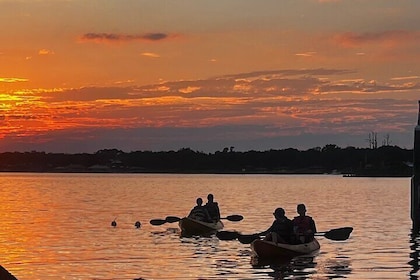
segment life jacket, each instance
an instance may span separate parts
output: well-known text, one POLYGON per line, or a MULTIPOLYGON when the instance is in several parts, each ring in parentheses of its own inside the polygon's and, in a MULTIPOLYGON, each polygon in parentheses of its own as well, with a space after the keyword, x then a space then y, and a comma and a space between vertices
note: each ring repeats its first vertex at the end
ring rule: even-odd
POLYGON ((308 216, 298 216, 293 219, 293 222, 295 233, 301 234, 305 234, 308 230, 312 230, 312 225, 311 227, 312 222, 312 218, 308 216))
POLYGON ((213 202, 211 203, 206 203, 205 207, 207 210, 212 220, 219 220, 220 218, 220 211, 217 202, 213 202))
POLYGON ((291 220, 286 218, 287 219, 285 219, 281 221, 275 220, 269 230, 269 231, 277 233, 279 235, 284 238, 289 239, 293 231, 293 225, 291 220))
POLYGON ((206 209, 202 206, 195 206, 191 211, 189 215, 187 216, 190 218, 201 221, 206 221, 208 216, 207 217, 206 209))

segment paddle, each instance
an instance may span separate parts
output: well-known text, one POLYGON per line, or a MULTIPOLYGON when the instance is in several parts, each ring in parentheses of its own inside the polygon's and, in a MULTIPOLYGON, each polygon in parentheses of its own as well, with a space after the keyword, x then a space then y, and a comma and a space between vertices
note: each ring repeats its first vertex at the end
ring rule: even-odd
POLYGON ((260 233, 248 234, 240 234, 239 232, 233 231, 220 231, 216 233, 216 236, 221 240, 232 240, 239 239, 237 240, 244 244, 248 244, 255 240, 256 239, 260 239, 261 235, 260 233))
MULTIPOLYGON (((261 239, 261 233, 257 233, 245 235, 235 231, 220 231, 215 234, 221 240, 231 240, 238 239, 238 241, 244 244, 248 244, 257 239, 261 239)), ((328 239, 336 241, 342 241, 348 239, 353 229, 352 227, 344 227, 330 230, 326 232, 319 232, 315 233, 315 236, 323 236, 328 239)))
MULTIPOLYGON (((155 225, 161 225, 167 223, 172 223, 177 222, 181 220, 181 218, 174 216, 168 216, 164 219, 154 219, 150 220, 150 224, 155 225)), ((243 216, 239 215, 230 215, 226 217, 222 217, 219 219, 225 219, 231 221, 241 221, 243 218, 243 216)))
POLYGON ((174 216, 167 216, 165 219, 166 222, 171 223, 178 222, 182 219, 181 218, 174 216))
POLYGON ((342 228, 332 229, 332 230, 325 232, 319 232, 315 233, 315 236, 323 236, 329 239, 336 241, 340 241, 347 240, 353 230, 353 228, 351 227, 344 227, 342 228))
POLYGON ((172 223, 177 222, 181 220, 181 218, 174 216, 168 216, 164 219, 154 219, 150 220, 150 224, 155 225, 161 225, 167 223, 172 223))
POLYGON ((222 217, 219 219, 224 219, 235 222, 243 220, 243 216, 241 215, 230 215, 226 217, 222 217))

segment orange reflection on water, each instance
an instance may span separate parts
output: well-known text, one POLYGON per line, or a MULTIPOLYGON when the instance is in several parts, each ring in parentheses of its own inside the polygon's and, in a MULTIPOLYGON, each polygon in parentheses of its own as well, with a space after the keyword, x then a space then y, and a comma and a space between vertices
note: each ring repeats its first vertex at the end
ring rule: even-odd
MULTIPOLYGON (((33 257, 34 253, 29 249, 28 244, 33 244, 36 248, 38 244, 45 244, 50 241, 45 238, 45 230, 38 230, 41 228, 50 228, 51 221, 55 218, 51 205, 45 204, 45 199, 40 199, 42 196, 42 188, 37 188, 39 182, 33 182, 28 186, 26 183, 22 185, 22 179, 18 175, 8 174, 2 174, 1 182, 2 186, 0 192, 1 229, 0 234, 0 261, 3 263, 22 263, 34 261, 33 257), (37 226, 37 230, 33 229, 37 226)), ((50 260, 50 257, 45 258, 50 260)))
POLYGON ((0 175, 0 208, 2 212, 0 238, 0 263, 21 280, 56 280, 65 276, 69 279, 254 279, 298 274, 314 278, 382 279, 385 274, 391 275, 390 279, 400 279, 413 268, 407 264, 409 251, 407 231, 409 224, 408 205, 404 205, 409 189, 409 179, 385 179, 347 178, 336 176, 219 175, 117 174, 4 174, 0 175), (335 242, 320 236, 321 251, 315 258, 295 261, 291 264, 295 270, 289 271, 267 266, 257 269, 250 265, 251 254, 250 247, 237 241, 222 241, 213 236, 209 238, 181 237, 177 223, 168 223, 155 227, 148 222, 152 219, 161 219, 171 215, 181 217, 189 212, 197 197, 204 197, 209 193, 213 193, 221 208, 222 216, 241 214, 246 218, 239 222, 226 221, 224 230, 236 230, 242 233, 253 233, 267 228, 272 222, 272 210, 281 205, 289 217, 295 216, 296 203, 305 201, 310 215, 314 217, 320 231, 346 226, 354 226, 354 231, 347 241, 335 242), (133 223, 139 219, 143 226, 138 230, 133 223), (377 216, 388 217, 377 224, 377 216), (115 218, 117 222, 116 228, 110 225, 115 218))

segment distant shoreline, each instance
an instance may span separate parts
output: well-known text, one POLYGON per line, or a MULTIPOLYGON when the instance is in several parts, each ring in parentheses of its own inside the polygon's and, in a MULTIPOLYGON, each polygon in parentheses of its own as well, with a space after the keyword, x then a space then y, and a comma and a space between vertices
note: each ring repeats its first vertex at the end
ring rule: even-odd
POLYGON ((88 171, 12 171, 0 170, 0 173, 28 173, 51 174, 122 174, 169 174, 192 175, 292 175, 324 175, 339 176, 349 178, 371 177, 372 178, 409 178, 413 175, 399 174, 377 174, 373 175, 353 174, 322 173, 308 172, 307 173, 303 172, 192 172, 181 172, 159 171, 137 171, 128 172, 110 171, 94 171, 96 172, 88 171))
POLYGON ((413 151, 394 146, 382 146, 378 148, 360 148, 348 147, 343 149, 335 145, 328 145, 322 148, 318 147, 304 151, 293 149, 238 152, 226 148, 222 151, 211 154, 196 151, 186 148, 175 151, 160 152, 138 151, 127 153, 115 149, 101 150, 93 154, 59 154, 40 152, 12 152, 0 153, 0 172, 64 173, 110 173, 127 174, 131 173, 178 174, 270 174, 275 175, 328 174, 341 175, 347 177, 411 177, 413 173, 413 151))

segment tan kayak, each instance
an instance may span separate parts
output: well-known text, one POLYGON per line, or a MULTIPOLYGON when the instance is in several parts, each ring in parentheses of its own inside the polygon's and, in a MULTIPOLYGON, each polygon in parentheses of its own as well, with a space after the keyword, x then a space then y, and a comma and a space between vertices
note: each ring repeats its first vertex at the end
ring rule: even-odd
POLYGON ((182 232, 185 233, 193 235, 197 234, 197 235, 215 232, 219 230, 223 229, 224 225, 223 224, 220 220, 218 222, 214 222, 210 223, 201 221, 186 217, 183 217, 179 222, 179 228, 180 226, 182 232))

